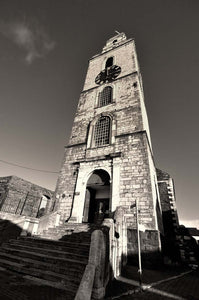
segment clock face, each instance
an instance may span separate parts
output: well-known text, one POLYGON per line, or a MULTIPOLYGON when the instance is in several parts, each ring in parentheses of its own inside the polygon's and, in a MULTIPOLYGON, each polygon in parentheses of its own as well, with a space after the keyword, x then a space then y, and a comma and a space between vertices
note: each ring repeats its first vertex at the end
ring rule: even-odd
POLYGON ((101 84, 105 82, 106 82, 106 76, 107 78, 106 71, 107 70, 104 70, 100 72, 95 79, 95 83, 97 84, 101 84))
POLYGON ((96 85, 97 84, 101 84, 106 82, 110 82, 118 77, 118 76, 121 72, 121 67, 114 65, 101 71, 97 76, 95 80, 96 85))

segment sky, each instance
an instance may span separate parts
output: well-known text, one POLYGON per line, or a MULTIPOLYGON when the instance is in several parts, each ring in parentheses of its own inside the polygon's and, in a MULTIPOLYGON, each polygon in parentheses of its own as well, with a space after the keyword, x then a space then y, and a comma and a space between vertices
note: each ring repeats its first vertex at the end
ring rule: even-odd
POLYGON ((199 143, 198 134, 199 86, 198 82, 199 66, 199 0, 80 0, 0 0, 0 142, 0 176, 15 175, 50 189, 54 190, 64 154, 64 148, 67 144, 80 94, 82 90, 88 65, 88 59, 101 51, 107 40, 115 34, 115 30, 126 33, 127 37, 135 39, 140 66, 143 79, 146 106, 148 115, 155 161, 157 167, 167 172, 174 178, 178 212, 181 222, 190 226, 196 225, 199 229, 199 202, 198 195, 199 143), (49 171, 54 173, 42 172, 26 169, 3 163, 6 161, 29 168, 49 171))

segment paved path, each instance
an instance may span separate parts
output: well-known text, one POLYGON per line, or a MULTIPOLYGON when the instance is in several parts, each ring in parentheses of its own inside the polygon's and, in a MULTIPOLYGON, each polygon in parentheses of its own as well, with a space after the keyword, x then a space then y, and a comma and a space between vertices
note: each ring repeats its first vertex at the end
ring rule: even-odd
MULTIPOLYGON (((138 292, 139 288, 138 289, 139 284, 138 281, 129 279, 123 277, 125 282, 122 282, 122 276, 119 281, 114 281, 112 285, 112 290, 107 297, 108 299, 137 300, 143 299, 146 300, 183 300, 199 300, 199 271, 194 271, 182 274, 180 277, 172 272, 170 278, 168 273, 160 274, 160 270, 156 272, 156 277, 154 270, 147 270, 145 289, 143 292, 138 292), (152 275, 150 284, 148 281, 150 277, 150 271, 152 275), (154 278, 161 279, 161 281, 157 280, 154 284, 154 278), (152 286, 147 289, 147 285, 152 286)), ((20 276, 11 272, 0 269, 0 300, 66 300, 67 295, 64 291, 59 289, 59 288, 47 286, 41 283, 32 282, 23 276, 20 276)))
POLYGON ((171 299, 182 300, 199 300, 199 271, 193 271, 191 272, 187 272, 178 276, 173 277, 162 280, 162 282, 153 283, 151 287, 147 288, 146 289, 147 285, 144 285, 144 291, 138 293, 134 293, 135 289, 135 285, 136 286, 140 285, 137 281, 126 279, 126 281, 124 277, 117 278, 121 281, 125 282, 129 284, 132 283, 132 290, 129 289, 129 295, 125 295, 125 293, 121 296, 112 297, 112 299, 122 299, 126 300, 135 299, 144 299, 149 300, 147 299, 155 300, 168 299, 173 300, 171 299))

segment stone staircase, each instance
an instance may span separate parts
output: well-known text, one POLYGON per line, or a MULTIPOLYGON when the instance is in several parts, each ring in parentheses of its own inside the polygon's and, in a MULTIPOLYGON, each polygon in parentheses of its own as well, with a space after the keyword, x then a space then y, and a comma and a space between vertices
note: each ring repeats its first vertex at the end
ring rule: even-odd
POLYGON ((93 230, 97 228, 97 226, 93 224, 83 223, 76 223, 70 224, 68 223, 66 224, 51 228, 48 228, 48 230, 44 230, 39 236, 43 238, 53 240, 57 240, 72 239, 73 241, 77 239, 80 240, 85 240, 85 239, 90 241, 90 235, 93 230))
POLYGON ((31 278, 36 280, 40 279, 45 284, 56 287, 65 291, 65 299, 74 299, 86 266, 88 262, 91 234, 92 230, 88 224, 69 224, 51 228, 50 228, 38 237, 20 237, 17 239, 12 239, 4 243, 0 249, 0 266, 8 270, 21 274, 27 278, 31 275, 31 278))

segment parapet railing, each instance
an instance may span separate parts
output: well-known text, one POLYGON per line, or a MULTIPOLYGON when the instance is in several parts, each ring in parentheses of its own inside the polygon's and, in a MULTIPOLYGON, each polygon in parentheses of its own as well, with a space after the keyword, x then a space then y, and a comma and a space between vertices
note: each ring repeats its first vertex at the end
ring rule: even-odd
POLYGON ((101 230, 96 230, 92 232, 88 263, 85 269, 80 285, 76 294, 75 300, 81 300, 85 299, 87 300, 91 299, 91 294, 93 299, 103 299, 105 292, 105 268, 107 264, 106 251, 106 238, 101 230))
POLYGON ((75 300, 91 299, 91 294, 93 299, 103 299, 105 292, 105 288, 107 283, 110 276, 115 277, 120 276, 122 267, 126 264, 127 256, 127 219, 129 216, 129 206, 119 206, 116 210, 113 217, 108 219, 105 219, 102 225, 109 229, 109 234, 105 236, 102 230, 96 230, 92 232, 91 238, 91 242, 89 256, 89 260, 84 273, 79 287, 76 295, 75 300), (109 256, 106 255, 109 250, 109 256))

